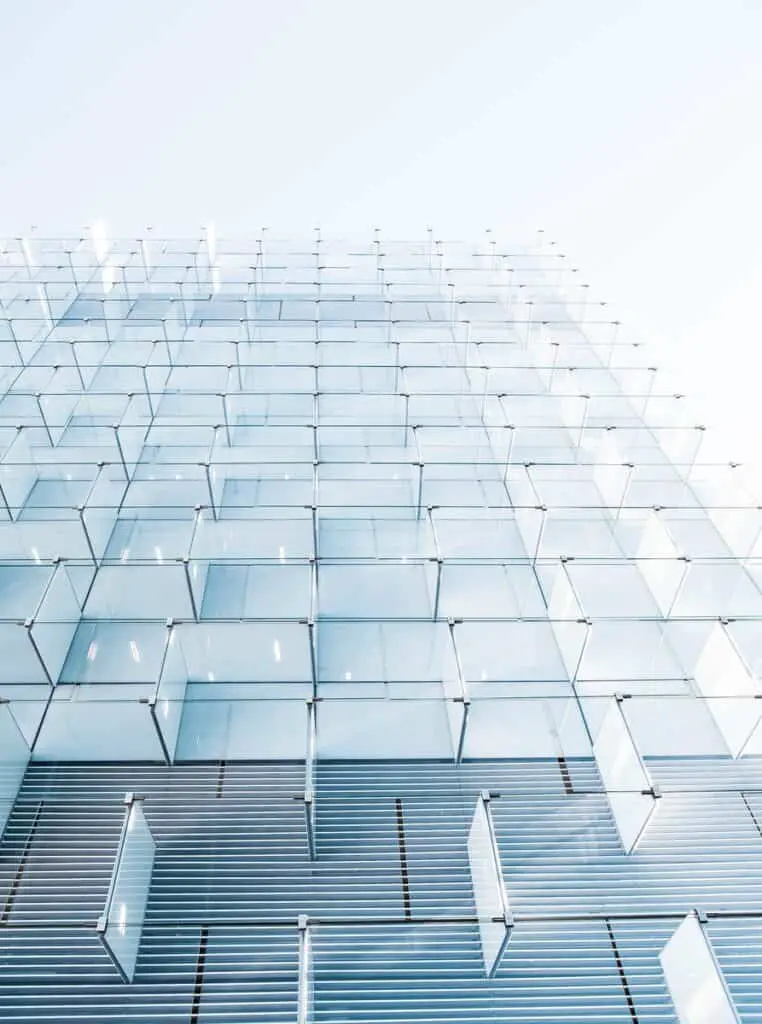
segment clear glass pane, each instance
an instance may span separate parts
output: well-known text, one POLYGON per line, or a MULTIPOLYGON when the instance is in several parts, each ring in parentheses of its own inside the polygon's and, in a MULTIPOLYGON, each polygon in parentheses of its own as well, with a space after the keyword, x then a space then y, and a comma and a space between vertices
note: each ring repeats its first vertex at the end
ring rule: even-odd
POLYGON ((491 978, 498 967, 510 934, 505 915, 509 909, 494 837, 494 832, 485 799, 478 797, 468 837, 468 857, 479 928, 485 973, 491 978))
POLYGON ((679 926, 660 954, 660 961, 669 990, 680 1024, 740 1024, 740 1019, 736 1012, 707 937, 695 914, 688 914, 679 926))
POLYGON ((12 713, 10 705, 4 701, 0 705, 0 838, 12 808, 25 773, 29 757, 29 749, 12 713))
POLYGON ((140 803, 136 801, 129 805, 125 824, 116 857, 106 909, 98 924, 99 935, 126 982, 132 982, 134 978, 151 881, 156 846, 140 803))
POLYGON ((631 736, 619 701, 613 700, 610 704, 593 744, 593 752, 604 784, 611 809, 622 844, 626 852, 631 852, 640 840, 655 809, 656 801, 652 793, 652 784, 631 736))
POLYGON ((727 632, 722 624, 716 624, 711 631, 695 669, 695 680, 697 688, 702 696, 708 699, 711 712, 732 756, 735 757, 742 753, 751 733, 758 723, 762 712, 756 699, 757 688, 727 632))

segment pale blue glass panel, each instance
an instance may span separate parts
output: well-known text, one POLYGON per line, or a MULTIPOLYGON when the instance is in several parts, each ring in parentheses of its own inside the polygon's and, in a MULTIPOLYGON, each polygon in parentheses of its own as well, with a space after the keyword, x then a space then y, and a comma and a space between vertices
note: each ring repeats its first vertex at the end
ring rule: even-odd
POLYGON ((446 558, 476 559, 481 558, 499 559, 520 558, 525 557, 525 546, 515 518, 497 518, 495 512, 479 517, 454 518, 451 513, 440 511, 434 515, 434 525, 441 555, 446 558))
POLYGON ((30 559, 35 561, 48 562, 65 552, 67 558, 85 560, 90 558, 90 553, 82 526, 76 512, 72 508, 62 511, 62 518, 56 517, 55 528, 45 527, 41 528, 38 521, 32 521, 30 517, 24 517, 23 521, 10 522, 0 522, 0 559, 6 560, 23 559, 30 559))
POLYGON ((432 563, 367 565, 323 565, 319 572, 318 605, 320 615, 330 617, 353 618, 431 618, 436 581, 436 568, 432 563))
POLYGON ((37 613, 36 621, 32 627, 32 635, 40 655, 46 666, 50 679, 54 682, 58 679, 65 661, 80 614, 80 606, 69 575, 69 567, 60 562, 56 568, 37 613))
POLYGON ((707 699, 716 724, 726 743, 731 756, 736 757, 743 753, 750 737, 759 722, 762 712, 756 697, 758 691, 755 683, 723 625, 717 622, 709 635, 694 671, 695 684, 700 694, 707 699))
POLYGON ((592 566, 570 561, 566 568, 584 613, 591 618, 606 617, 658 617, 661 612, 637 567, 632 564, 600 563, 592 566))
POLYGON ((139 760, 163 762, 164 756, 148 703, 152 693, 139 686, 91 685, 71 686, 64 684, 57 687, 43 720, 34 750, 34 760, 128 761, 139 760), (141 701, 141 689, 145 695, 141 701))
POLYGON ((159 619, 192 617, 192 607, 183 565, 167 563, 163 565, 104 565, 99 569, 84 610, 86 616, 94 618, 159 619))
POLYGON ((616 514, 623 502, 628 489, 632 470, 624 464, 627 460, 623 456, 613 432, 605 432, 598 435, 599 441, 595 454, 595 462, 594 480, 604 505, 616 514))
POLYGON ((463 753, 463 758, 482 759, 572 757, 590 757, 590 744, 581 715, 575 701, 571 697, 561 698, 501 698, 472 700, 469 714, 463 753))
POLYGON ((303 760, 305 756, 305 700, 245 699, 245 694, 239 699, 197 699, 198 687, 189 686, 187 694, 176 752, 177 760, 303 760))
MULTIPOLYGON (((710 705, 716 703, 688 696, 657 694, 650 696, 639 693, 626 702, 627 722, 632 736, 642 757, 693 757, 722 756, 727 753, 727 747, 718 728, 710 705)), ((594 734, 596 729, 595 723, 602 719, 604 704, 600 701, 592 701, 585 699, 585 715, 594 734)))
POLYGON ((536 579, 529 566, 513 564, 507 565, 470 565, 447 563, 443 566, 440 605, 440 615, 456 618, 510 618, 524 615, 537 616, 544 614, 545 606, 536 579))
POLYGON ((418 470, 408 465, 347 465, 335 463, 320 466, 318 488, 318 498, 323 515, 328 515, 331 507, 343 509, 360 506, 376 510, 380 507, 398 507, 409 508, 417 503, 418 470))
POLYGON ((105 552, 105 557, 110 560, 118 560, 123 563, 134 561, 146 561, 161 564, 187 556, 194 525, 193 520, 187 513, 184 519, 180 518, 184 510, 178 510, 178 519, 156 519, 140 520, 136 517, 117 519, 110 539, 105 552))
POLYGON ((455 625, 455 637, 464 676, 468 682, 566 680, 567 673, 559 652, 551 626, 548 622, 508 622, 499 623, 481 622, 466 622, 455 625))
POLYGON ((670 994, 680 1024, 740 1024, 740 1020, 707 936, 695 913, 687 915, 662 950, 659 957, 670 994))
POLYGON ((591 627, 577 677, 582 680, 603 680, 610 681, 634 679, 671 680, 681 680, 684 676, 683 666, 671 645, 664 624, 654 621, 598 621, 591 627))
POLYGON ((10 695, 12 685, 42 682, 47 683, 47 677, 31 642, 28 631, 21 622, 0 622, 0 687, 0 695, 6 696, 10 695))
MULTIPOLYGON (((357 518, 325 518, 322 508, 318 524, 318 543, 321 558, 341 559, 388 558, 406 558, 411 560, 434 557, 436 553, 434 538, 428 519, 363 517, 367 509, 360 510, 357 518)), ((413 510, 404 510, 407 516, 413 510)), ((342 515, 350 510, 342 509, 342 515)))
POLYGON ((679 552, 666 527, 658 515, 652 512, 644 524, 642 536, 636 554, 640 570, 662 614, 668 615, 676 598, 687 567, 685 563, 678 560, 679 552))
POLYGON ((17 620, 34 617, 49 581, 55 569, 48 565, 0 564, 0 618, 17 620))
POLYGON ((320 624, 318 630, 318 676, 321 683, 437 682, 454 675, 457 670, 451 638, 446 624, 431 622, 335 622, 327 621, 320 624))
POLYGON ((7 702, 0 702, 0 837, 1 837, 24 775, 29 758, 29 749, 22 733, 7 702))
POLYGON ((400 758, 424 759, 435 758, 452 758, 453 752, 449 723, 443 700, 420 700, 332 699, 320 703, 317 715, 318 759, 375 759, 386 760, 400 758))
POLYGON ((233 510, 227 507, 222 510, 223 519, 215 521, 207 510, 201 517, 193 539, 192 554, 193 559, 276 559, 283 561, 298 558, 305 559, 313 556, 313 541, 312 518, 308 510, 300 512, 288 507, 273 511, 270 517, 261 516, 252 517, 253 509, 241 507, 239 511, 240 518, 232 518, 233 510))
POLYGON ((134 800, 128 807, 125 825, 120 839, 105 911, 98 923, 98 933, 125 982, 133 982, 150 888, 156 847, 140 803, 134 800))
POLYGON ((311 682, 310 638, 307 625, 284 622, 220 623, 183 624, 177 634, 182 647, 190 682, 311 682))
POLYGON ((588 628, 583 621, 583 611, 574 588, 563 564, 557 564, 547 575, 550 579, 545 583, 550 595, 547 607, 547 614, 551 622, 561 657, 570 678, 575 679, 588 634, 588 628))
POLYGON ((114 683, 155 682, 158 678, 165 647, 166 629, 163 624, 140 622, 112 622, 84 619, 77 628, 60 677, 61 682, 82 683, 114 683))
POLYGON ((674 616, 695 617, 758 617, 762 616, 762 594, 749 573, 740 562, 727 563, 699 563, 695 561, 690 564, 685 582, 674 605, 673 612, 674 616))
POLYGON ((213 564, 209 566, 201 613, 201 617, 206 619, 233 618, 306 618, 309 612, 310 600, 310 567, 305 565, 227 565, 213 564))
POLYGON ((314 990, 313 967, 312 938, 310 928, 305 919, 299 918, 299 971, 297 1009, 297 1024, 313 1024, 314 1018, 314 990))
POLYGON ((164 746, 169 762, 174 760, 184 708, 184 702, 188 680, 188 671, 177 629, 169 627, 161 673, 154 697, 153 706, 154 719, 163 739, 164 746))
POLYGON ((493 977, 499 965, 511 933, 512 923, 492 824, 488 808, 488 803, 481 795, 477 800, 468 838, 468 858, 480 935, 485 972, 488 977, 493 977))
POLYGON ((631 852, 641 839, 656 807, 651 780, 644 766, 624 717, 624 713, 619 700, 612 700, 593 743, 593 752, 601 775, 620 839, 625 852, 631 852))
POLYGON ((38 479, 39 473, 30 449, 25 431, 19 430, 14 442, 9 446, 0 462, 0 487, 7 514, 15 520, 38 479))
POLYGON ((597 509, 574 509, 555 512, 551 509, 545 517, 538 554, 542 557, 589 557, 602 558, 621 557, 622 551, 611 525, 621 525, 621 518, 614 524, 604 519, 597 509))

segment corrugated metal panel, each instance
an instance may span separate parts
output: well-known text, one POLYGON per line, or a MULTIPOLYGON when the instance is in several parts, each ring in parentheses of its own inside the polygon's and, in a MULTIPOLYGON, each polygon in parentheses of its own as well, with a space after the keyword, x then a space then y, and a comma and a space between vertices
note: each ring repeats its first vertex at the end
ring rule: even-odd
MULTIPOLYGON (((755 940, 762 920, 762 839, 740 793, 666 792, 645 841, 635 855, 624 855, 591 762, 573 764, 575 783, 587 782, 588 792, 568 792, 557 761, 451 764, 408 762, 321 764, 317 772, 318 860, 309 861, 301 795, 303 764, 94 765, 34 764, 29 768, 0 850, 0 899, 5 909, 0 934, 0 1013, 8 1021, 292 1021, 296 1019, 298 914, 313 918, 315 1021, 447 1021, 600 1022, 674 1021, 657 955, 683 914, 699 905, 711 912, 760 914, 759 919, 710 918, 720 958, 748 1013, 762 1015, 762 996, 745 943, 755 940), (95 936, 95 921, 103 906, 123 815, 122 796, 131 789, 145 797, 144 811, 158 846, 135 983, 123 986, 95 936), (485 979, 465 843, 476 796, 483 787, 500 794, 491 801, 508 890, 517 925, 495 980, 485 979)), ((684 776, 722 777, 723 761, 682 764, 684 776)), ((743 782, 762 781, 762 765, 748 763, 743 782)), ((681 786, 680 771, 666 764, 673 786, 681 786)))

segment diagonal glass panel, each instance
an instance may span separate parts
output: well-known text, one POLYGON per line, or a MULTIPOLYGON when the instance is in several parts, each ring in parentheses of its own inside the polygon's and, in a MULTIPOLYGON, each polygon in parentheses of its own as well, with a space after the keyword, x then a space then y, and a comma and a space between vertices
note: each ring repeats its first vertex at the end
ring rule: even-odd
POLYGON ((155 843, 144 815, 140 801, 131 793, 125 796, 126 811, 104 910, 97 923, 97 933, 109 956, 125 982, 133 982, 151 881, 155 852, 155 843))
POLYGON ((610 704, 593 744, 593 753, 603 781, 609 803, 624 850, 628 853, 633 851, 642 837, 656 807, 657 793, 638 751, 624 715, 621 698, 615 698, 610 704))
POLYGON ((636 556, 640 570, 662 614, 666 616, 670 613, 685 575, 687 565, 685 561, 680 559, 679 552, 662 521, 654 511, 648 515, 636 556))
POLYGON ((0 701, 0 837, 1 837, 23 779, 29 759, 29 749, 7 701, 0 701))
POLYGON ((316 799, 317 726, 316 709, 316 702, 310 699, 307 703, 307 726, 305 764, 305 785, 304 796, 306 833, 309 856, 311 860, 317 859, 316 831, 316 816, 317 812, 316 799))
POLYGON ((740 1018, 736 1010, 705 930, 705 919, 695 912, 687 915, 662 950, 659 957, 672 1001, 680 1024, 740 1024, 740 1018))
POLYGON ((310 926, 306 915, 300 915, 298 921, 299 943, 299 970, 297 1024, 312 1024, 314 1017, 314 990, 312 940, 310 926))
POLYGON ((581 605, 570 579, 563 559, 556 568, 548 602, 547 612, 555 634, 556 642, 569 677, 573 682, 576 678, 588 638, 589 626, 584 617, 581 605))
POLYGON ((185 697, 189 675, 181 643, 175 626, 170 619, 167 625, 166 646, 159 679, 154 696, 150 699, 149 704, 165 755, 168 764, 174 761, 185 703, 185 697))
POLYGON ((485 972, 488 977, 494 977, 510 937, 513 926, 513 920, 506 893, 490 806, 490 795, 485 790, 477 799, 468 839, 468 857, 480 934, 485 972))
POLYGON ((701 695, 707 698, 710 710, 732 756, 737 757, 743 753, 762 716, 762 708, 757 698, 757 689, 753 680, 723 624, 717 623, 710 633, 694 670, 695 683, 701 695))

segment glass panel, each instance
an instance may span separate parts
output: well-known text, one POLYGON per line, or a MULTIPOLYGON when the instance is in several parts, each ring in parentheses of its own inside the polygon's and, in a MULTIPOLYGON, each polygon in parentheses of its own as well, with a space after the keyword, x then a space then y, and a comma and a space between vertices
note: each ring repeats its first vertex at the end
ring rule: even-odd
MULTIPOLYGON (((431 622, 347 622, 325 621, 318 625, 318 675, 321 684, 342 683, 344 690, 356 683, 438 683, 454 674, 456 669, 452 642, 447 624, 431 622)), ((363 685, 363 693, 372 696, 363 685)))
POLYGON ((579 757, 590 756, 590 744, 581 714, 574 698, 570 697, 545 699, 537 698, 504 698, 471 700, 462 756, 467 759, 481 759, 579 757))
POLYGON ((686 563, 678 561, 679 553, 666 528, 657 515, 652 512, 647 519, 636 555, 639 567, 662 613, 668 615, 675 599, 686 570, 686 563))
POLYGON ((261 698, 249 692, 239 683, 236 689, 237 696, 232 696, 226 687, 222 694, 217 684, 210 684, 211 689, 198 684, 188 686, 176 752, 177 760, 303 760, 305 755, 304 730, 304 699, 282 700, 261 698))
POLYGON ((10 706, 7 702, 0 702, 0 839, 23 779, 29 758, 29 749, 12 713, 10 706))
POLYGON ((612 511, 617 514, 625 499, 631 474, 631 468, 625 465, 621 452, 612 432, 605 432, 597 449, 594 473, 594 480, 599 491, 604 505, 612 511))
POLYGON ((103 565, 98 571, 84 610, 86 615, 93 618, 141 619, 192 618, 193 612, 183 566, 179 564, 151 565, 103 565))
POLYGON ((155 844, 140 802, 127 795, 128 806, 114 866, 105 909, 97 927, 100 938, 125 981, 133 982, 152 875, 155 852, 155 844))
POLYGON ((735 1009, 723 977, 702 924, 694 913, 686 916, 660 954, 660 961, 669 990, 680 1024, 740 1024, 740 1018, 735 1009))
POLYGON ((477 800, 468 837, 468 857, 481 942, 485 972, 488 977, 493 977, 498 968, 512 930, 512 919, 505 889, 492 819, 487 794, 482 794, 477 800))
POLYGON ((85 619, 80 622, 73 639, 60 678, 60 682, 83 683, 154 683, 159 676, 166 642, 166 629, 161 623, 133 622, 111 622, 85 619))
POLYGON ((350 700, 333 699, 320 702, 317 719, 319 759, 381 759, 410 758, 420 760, 431 758, 453 758, 453 750, 449 724, 444 700, 390 700, 364 699, 350 700))
POLYGON ((754 682, 723 625, 719 623, 713 627, 695 669, 695 683, 701 695, 709 699, 708 704, 717 725, 727 745, 731 756, 736 757, 743 753, 748 740, 759 722, 762 711, 756 698, 757 689, 754 682))
POLYGON ((600 772, 619 835, 625 851, 629 853, 637 846, 655 809, 656 801, 652 783, 638 752, 626 722, 620 701, 615 699, 610 704, 593 745, 593 753, 600 772))
POLYGON ((276 618, 307 618, 310 606, 310 567, 305 565, 235 565, 213 564, 209 566, 200 617, 205 619, 276 618))
POLYGON ((227 682, 231 683, 260 682, 312 682, 309 631, 307 625, 288 622, 209 622, 197 624, 183 623, 177 632, 186 664, 189 682, 227 682))
POLYGON ((157 728, 161 734, 167 760, 171 763, 174 759, 184 707, 185 696, 188 680, 188 670, 176 627, 169 626, 167 632, 165 654, 160 677, 152 703, 152 708, 157 728))
POLYGON ((547 613, 552 625, 558 648, 570 679, 575 679, 588 635, 588 627, 584 620, 582 609, 570 580, 564 564, 559 564, 556 568, 548 602, 547 613))
POLYGON ((455 637, 464 677, 470 685, 495 681, 559 681, 568 679, 567 672, 559 652, 553 629, 549 623, 540 621, 507 621, 498 623, 471 621, 455 625, 455 637))
POLYGON ((299 978, 297 1024, 312 1024, 314 1017, 314 991, 312 945, 311 931, 306 918, 301 917, 298 924, 299 932, 299 978))
POLYGON ((329 564, 321 567, 319 575, 318 602, 319 611, 322 616, 346 618, 431 618, 436 587, 436 566, 431 563, 408 564, 337 565, 329 564))
POLYGON ((164 755, 151 714, 149 704, 152 692, 140 697, 141 687, 97 684, 76 686, 65 684, 56 687, 52 700, 43 720, 34 750, 34 760, 129 761, 133 760, 164 761, 164 755))
POLYGON ((9 519, 16 520, 39 477, 39 472, 28 443, 26 430, 19 430, 14 442, 10 445, 0 462, 0 504, 4 505, 9 519))

